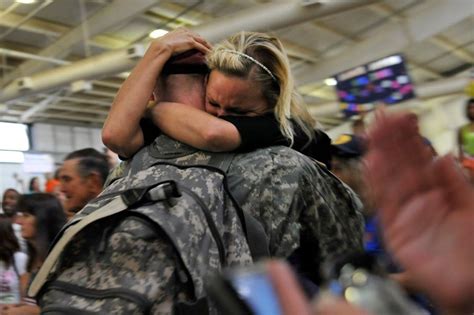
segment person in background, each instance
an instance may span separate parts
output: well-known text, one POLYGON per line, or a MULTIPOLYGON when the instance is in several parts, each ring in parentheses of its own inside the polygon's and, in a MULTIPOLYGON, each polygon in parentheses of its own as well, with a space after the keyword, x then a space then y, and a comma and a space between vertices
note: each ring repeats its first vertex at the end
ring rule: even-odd
POLYGON ((332 140, 331 149, 332 157, 333 173, 352 188, 360 195, 365 184, 363 183, 361 173, 362 169, 361 160, 366 148, 364 139, 356 135, 350 134, 342 134, 333 141, 332 140))
POLYGON ((26 269, 28 257, 26 254, 20 251, 20 246, 12 228, 12 219, 4 214, 0 214, 0 304, 15 304, 20 303, 21 299, 25 294, 27 285, 29 278, 26 269))
POLYGON ((32 193, 37 193, 41 192, 39 180, 39 178, 35 176, 30 179, 29 186, 29 192, 32 193))
POLYGON ((423 136, 419 130, 419 116, 418 114, 414 112, 410 112, 409 118, 413 120, 413 123, 416 127, 417 125, 417 131, 418 135, 417 135, 422 141, 425 146, 429 149, 431 153, 433 158, 435 158, 439 155, 438 154, 432 143, 427 137, 423 136))
POLYGON ((21 194, 16 190, 12 188, 7 188, 4 192, 2 199, 2 210, 5 215, 10 218, 12 223, 12 227, 14 231, 20 246, 21 251, 27 253, 26 242, 22 237, 21 234, 21 226, 16 223, 17 213, 16 208, 18 200, 21 194))
POLYGON ((17 190, 12 188, 9 188, 4 191, 2 198, 2 212, 11 217, 15 212, 15 208, 19 198, 20 194, 17 190))
POLYGON ((470 98, 466 103, 466 107, 465 114, 469 122, 459 128, 457 136, 458 152, 458 157, 460 162, 465 169, 467 174, 470 178, 474 184, 474 98, 470 98))
POLYGON ((59 169, 57 169, 54 173, 53 177, 52 175, 51 177, 51 173, 47 173, 45 177, 46 177, 45 188, 45 192, 48 193, 53 193, 56 187, 60 184, 59 179, 59 169))
POLYGON ((332 142, 332 172, 352 189, 356 192, 360 199, 361 199, 365 222, 364 241, 365 252, 376 255, 383 255, 384 251, 382 241, 379 234, 377 221, 375 214, 375 208, 368 195, 367 184, 363 175, 363 163, 362 159, 366 149, 366 142, 364 138, 353 134, 342 134, 332 142))
POLYGON ((64 204, 66 213, 70 216, 82 209, 87 203, 98 195, 102 190, 109 171, 109 164, 106 156, 93 148, 86 148, 72 152, 65 157, 63 165, 60 170, 59 176, 61 191, 65 196, 64 204))
MULTIPOLYGON (((47 176, 47 180, 45 186, 45 192, 54 195, 60 202, 64 210, 66 205, 65 206, 66 198, 64 194, 61 190, 61 183, 59 179, 59 175, 60 169, 59 167, 54 173, 54 177, 47 176)), ((66 213, 67 216, 72 216, 73 214, 69 215, 68 211, 66 213)))
MULTIPOLYGON (((387 251, 383 239, 377 209, 371 196, 367 181, 365 177, 365 169, 363 158, 367 148, 366 133, 364 138, 355 135, 347 134, 342 134, 332 143, 333 165, 333 173, 352 188, 358 195, 362 202, 365 222, 364 237, 364 247, 365 251, 369 256, 374 257, 385 271, 392 274, 394 278, 409 290, 409 279, 387 251)), ((424 308, 432 314, 433 313, 429 301, 426 301, 425 297, 414 291, 410 298, 419 305, 424 308)), ((431 151, 433 146, 427 145, 423 136, 423 142, 431 151)))
MULTIPOLYGON (((48 250, 54 239, 66 222, 66 216, 59 201, 53 195, 44 193, 35 193, 33 194, 26 194, 21 196, 18 202, 18 211, 22 214, 17 221, 22 227, 22 236, 28 241, 28 253, 29 257, 27 266, 27 270, 31 279, 32 279, 41 266, 48 253, 48 250)), ((39 314, 39 309, 33 299, 25 298, 22 303, 17 304, 4 307, 1 314, 4 315, 19 314, 23 315, 34 314, 39 314)))

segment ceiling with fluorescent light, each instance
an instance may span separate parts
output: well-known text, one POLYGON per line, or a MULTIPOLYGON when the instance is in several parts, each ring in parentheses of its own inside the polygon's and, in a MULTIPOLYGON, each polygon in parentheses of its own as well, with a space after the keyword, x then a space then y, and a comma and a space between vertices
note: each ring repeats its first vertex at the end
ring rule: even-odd
POLYGON ((470 0, 402 0, 366 1, 294 0, 290 1, 242 0, 39 0, 32 4, 22 4, 13 0, 0 0, 0 121, 32 123, 47 122, 74 125, 101 126, 117 91, 127 74, 150 40, 149 33, 156 29, 170 30, 182 26, 195 29, 214 42, 238 30, 260 30, 273 32, 282 40, 288 52, 299 88, 312 112, 324 128, 333 128, 344 122, 339 115, 334 87, 326 85, 324 80, 342 71, 396 53, 402 53, 407 60, 409 73, 423 100, 450 95, 465 97, 463 89, 474 60, 474 2, 470 0))

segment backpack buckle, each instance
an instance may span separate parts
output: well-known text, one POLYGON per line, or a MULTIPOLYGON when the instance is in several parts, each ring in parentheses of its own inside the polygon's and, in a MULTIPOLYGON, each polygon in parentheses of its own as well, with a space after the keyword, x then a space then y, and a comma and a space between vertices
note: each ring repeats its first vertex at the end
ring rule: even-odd
POLYGON ((151 188, 149 187, 143 188, 131 189, 124 191, 121 195, 122 199, 127 206, 130 207, 140 202, 145 201, 150 201, 154 202, 168 200, 172 198, 176 198, 182 196, 178 188, 176 183, 173 181, 166 181, 168 182, 161 183, 151 188))
POLYGON ((154 202, 158 201, 169 200, 168 199, 181 197, 181 193, 179 190, 175 181, 170 181, 158 185, 150 189, 146 194, 148 201, 154 201, 154 202))

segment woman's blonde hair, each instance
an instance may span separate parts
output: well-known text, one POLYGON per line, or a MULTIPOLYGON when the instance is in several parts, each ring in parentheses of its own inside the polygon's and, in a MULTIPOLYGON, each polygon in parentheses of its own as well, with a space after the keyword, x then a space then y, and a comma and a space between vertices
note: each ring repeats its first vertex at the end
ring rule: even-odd
POLYGON ((275 37, 264 33, 252 32, 239 32, 229 37, 215 46, 207 58, 208 67, 212 70, 217 70, 225 74, 253 81, 259 82, 264 96, 269 104, 273 106, 276 119, 279 123, 282 134, 293 144, 294 132, 290 119, 294 121, 311 140, 314 136, 314 120, 307 110, 299 93, 296 91, 288 57, 280 41, 275 37))

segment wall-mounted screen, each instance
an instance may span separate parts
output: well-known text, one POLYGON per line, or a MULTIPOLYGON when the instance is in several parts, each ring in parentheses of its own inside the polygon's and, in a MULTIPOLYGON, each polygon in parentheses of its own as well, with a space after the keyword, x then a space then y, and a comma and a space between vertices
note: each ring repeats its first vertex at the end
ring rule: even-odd
POLYGON ((334 77, 337 81, 336 88, 338 98, 340 102, 340 107, 345 116, 351 116, 372 110, 377 103, 382 103, 389 105, 401 102, 415 97, 413 84, 406 70, 404 59, 402 55, 393 55, 349 70, 338 74, 334 77))

